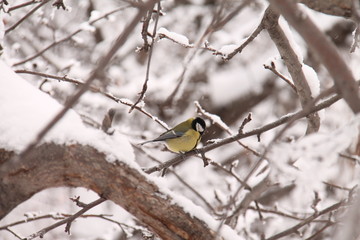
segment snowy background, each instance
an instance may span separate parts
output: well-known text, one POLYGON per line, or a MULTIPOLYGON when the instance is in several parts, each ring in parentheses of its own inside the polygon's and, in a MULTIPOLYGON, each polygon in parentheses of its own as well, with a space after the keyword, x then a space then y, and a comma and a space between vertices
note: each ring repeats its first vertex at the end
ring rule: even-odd
MULTIPOLYGON (((253 120, 244 127, 244 132, 260 127, 301 109, 297 95, 290 86, 264 67, 274 61, 277 71, 290 78, 285 65, 265 29, 239 54, 227 62, 211 52, 210 47, 224 53, 229 53, 246 39, 260 23, 267 1, 255 1, 244 8, 224 26, 202 38, 220 4, 203 0, 185 1, 164 1, 157 25, 157 31, 150 64, 148 87, 144 100, 138 105, 154 117, 149 117, 136 109, 129 113, 129 106, 112 100, 99 93, 87 92, 43 140, 63 144, 76 142, 92 146, 108 154, 108 160, 119 159, 138 169, 151 167, 157 164, 154 159, 164 162, 174 157, 173 153, 166 152, 161 144, 151 144, 140 147, 138 143, 158 136, 165 129, 153 119, 158 118, 170 127, 197 114, 196 101, 207 112, 219 117, 232 133, 236 133, 244 118, 251 112, 253 120), (100 123, 107 111, 112 108, 116 110, 113 128, 115 132, 110 136, 93 126, 100 123), (206 39, 209 49, 201 49, 206 39)), ((269 237, 295 225, 314 213, 324 209, 348 197, 350 191, 359 182, 359 117, 353 114, 345 101, 341 100, 320 112, 321 124, 319 132, 305 136, 307 122, 303 119, 294 122, 276 142, 272 141, 283 126, 262 133, 259 139, 253 136, 240 140, 247 148, 235 142, 205 153, 216 164, 204 168, 201 158, 194 157, 176 167, 163 178, 160 173, 153 173, 150 178, 175 196, 177 202, 190 212, 197 210, 188 200, 204 209, 220 225, 223 216, 229 216, 249 195, 249 190, 242 188, 239 180, 247 179, 249 187, 266 186, 260 195, 246 206, 232 224, 240 239, 259 239, 263 236, 269 237), (255 173, 249 174, 266 148, 268 153, 255 173)), ((4 35, 4 31, 18 22, 34 5, 11 10, 24 1, 11 1, 0 13, 0 38, 3 49, 0 61, 0 148, 21 152, 33 139, 41 128, 56 114, 77 89, 75 84, 33 74, 13 73, 18 70, 68 77, 84 82, 99 60, 136 12, 126 1, 106 0, 65 1, 66 10, 56 8, 47 3, 14 29, 4 35), (41 54, 36 54, 49 46, 52 46, 41 54)), ((124 46, 118 51, 106 70, 103 78, 94 82, 94 86, 126 102, 136 102, 147 74, 148 53, 140 49, 144 42, 141 35, 142 24, 138 24, 124 46)), ((46 234, 44 239, 142 239, 143 226, 122 208, 109 201, 91 210, 88 214, 106 214, 123 227, 98 217, 79 218, 72 226, 69 237, 61 227, 46 234)), ((70 214, 80 210, 68 198, 80 195, 82 202, 91 202, 97 198, 96 194, 85 189, 56 188, 43 191, 19 206, 0 222, 0 227, 16 221, 48 214, 70 214)), ((304 7, 321 30, 329 33, 342 26, 342 35, 336 35, 333 39, 357 80, 360 76, 359 50, 349 54, 354 24, 348 20, 315 12, 304 7)), ((333 85, 331 78, 296 32, 281 18, 281 25, 304 66, 304 71, 314 96, 333 85)), ((336 223, 341 217, 327 214, 291 235, 291 239, 304 239, 319 232, 316 239, 331 239, 336 224, 320 232, 325 224, 336 223)), ((18 235, 25 237, 54 222, 50 217, 11 227, 18 235)), ((228 133, 215 124, 217 117, 207 118, 207 129, 200 147, 206 145, 208 140, 229 137, 228 133)), ((229 14, 239 1, 225 1, 222 11, 229 14)), ((6 231, 0 231, 0 239, 17 239, 6 231)), ((148 30, 153 31, 156 15, 152 16, 148 30)))

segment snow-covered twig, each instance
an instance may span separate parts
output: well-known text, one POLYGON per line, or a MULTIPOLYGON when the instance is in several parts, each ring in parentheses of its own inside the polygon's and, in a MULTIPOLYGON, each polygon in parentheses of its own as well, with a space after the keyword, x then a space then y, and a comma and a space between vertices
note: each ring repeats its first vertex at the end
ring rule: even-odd
MULTIPOLYGON (((270 36, 272 40, 275 44, 280 54, 283 59, 290 74, 297 91, 301 105, 304 109, 307 104, 313 100, 312 94, 308 80, 305 75, 303 68, 303 62, 301 54, 296 49, 297 45, 292 39, 292 35, 287 29, 287 25, 281 26, 279 22, 279 14, 270 7, 268 7, 264 14, 264 18, 267 21, 264 21, 265 27, 270 36)), ((318 131, 320 127, 320 119, 317 113, 314 113, 307 116, 308 127, 307 125, 306 135, 318 131)))
POLYGON ((276 8, 284 17, 299 33, 304 39, 312 50, 317 54, 320 60, 325 66, 332 77, 337 89, 354 113, 360 112, 360 98, 357 85, 351 70, 337 50, 333 43, 324 35, 306 14, 300 10, 296 2, 283 0, 269 0, 272 6, 276 8))
MULTIPOLYGON (((186 73, 190 66, 190 64, 196 56, 199 48, 211 34, 217 30, 222 27, 232 19, 251 2, 247 0, 241 3, 232 11, 226 16, 222 17, 220 12, 222 11, 223 5, 220 6, 220 11, 215 13, 212 20, 193 47, 193 51, 190 51, 187 57, 186 56, 186 61, 183 65, 183 69, 178 79, 178 84, 164 102, 163 106, 171 106, 176 99, 175 98, 184 82, 186 73)), ((225 4, 225 2, 222 3, 225 4)), ((188 45, 190 44, 185 44, 188 45)))

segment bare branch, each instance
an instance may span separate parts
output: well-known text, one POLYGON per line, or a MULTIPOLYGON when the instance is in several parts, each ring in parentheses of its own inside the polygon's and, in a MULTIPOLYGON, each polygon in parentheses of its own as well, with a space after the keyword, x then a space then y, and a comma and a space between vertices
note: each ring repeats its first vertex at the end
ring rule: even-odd
MULTIPOLYGON (((173 170, 169 169, 167 170, 172 174, 185 186, 199 198, 212 212, 216 214, 216 211, 212 205, 194 188, 180 176, 173 170)), ((148 153, 143 149, 136 145, 133 146, 142 152, 153 161, 157 163, 161 163, 161 161, 160 161, 148 153)))
POLYGON ((104 198, 100 198, 90 203, 85 205, 81 210, 69 217, 56 223, 44 228, 37 232, 25 238, 26 240, 30 240, 38 237, 43 238, 44 235, 48 232, 62 225, 66 224, 65 233, 66 231, 69 235, 70 233, 70 227, 72 222, 77 218, 92 208, 107 200, 104 198))
POLYGON ((272 236, 273 237, 266 238, 266 240, 275 240, 289 235, 296 232, 298 229, 310 223, 318 217, 331 212, 335 211, 340 208, 344 206, 347 202, 346 200, 343 200, 339 202, 334 204, 331 206, 320 211, 316 212, 311 216, 307 218, 301 222, 290 228, 284 231, 272 236))
MULTIPOLYGON (((249 0, 245 0, 226 16, 223 18, 219 12, 215 13, 211 22, 207 27, 198 40, 194 46, 194 50, 189 52, 187 59, 183 66, 183 70, 178 78, 178 83, 174 89, 163 103, 163 106, 170 106, 174 103, 175 98, 184 82, 186 73, 188 69, 190 64, 196 56, 198 52, 199 47, 204 43, 206 38, 212 34, 215 31, 222 27, 232 19, 243 9, 251 2, 249 0)), ((224 6, 220 6, 221 9, 224 6)))
POLYGON ((34 4, 39 3, 39 1, 37 0, 31 0, 27 2, 25 2, 20 4, 9 8, 8 11, 9 12, 16 10, 20 8, 28 6, 34 4))
POLYGON ((264 63, 264 68, 267 69, 271 71, 276 75, 282 79, 293 89, 296 94, 297 92, 297 90, 295 86, 290 79, 289 79, 279 72, 276 68, 275 62, 271 61, 271 65, 270 66, 265 64, 264 63))
POLYGON ((16 233, 12 230, 7 227, 8 228, 3 229, 9 232, 15 236, 15 237, 19 239, 24 239, 21 237, 16 233))
MULTIPOLYGON (((153 28, 152 37, 148 58, 145 80, 143 84, 142 89, 139 95, 140 95, 136 101, 131 107, 129 111, 130 114, 139 102, 140 103, 144 99, 146 91, 147 91, 149 78, 151 61, 152 60, 152 56, 155 43, 155 39, 158 23, 160 15, 161 7, 160 0, 157 4, 157 7, 155 23, 153 28)), ((152 10, 153 9, 149 10, 149 21, 150 19, 152 10)), ((147 41, 144 43, 147 44, 147 41)), ((147 28, 146 31, 147 33, 147 28)))
POLYGON ((263 24, 264 17, 263 19, 258 26, 248 38, 237 48, 231 53, 226 56, 227 57, 223 56, 223 59, 227 61, 233 58, 236 54, 241 53, 244 48, 257 37, 264 28, 264 22, 263 24))

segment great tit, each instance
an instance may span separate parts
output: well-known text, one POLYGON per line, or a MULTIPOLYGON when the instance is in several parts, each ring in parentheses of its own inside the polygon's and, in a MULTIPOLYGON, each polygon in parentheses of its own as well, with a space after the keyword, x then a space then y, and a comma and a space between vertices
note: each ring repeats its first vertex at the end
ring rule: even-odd
POLYGON ((191 118, 177 125, 173 128, 163 133, 158 137, 152 140, 141 143, 141 145, 152 142, 165 141, 168 149, 173 152, 178 153, 184 153, 193 150, 197 145, 201 139, 201 137, 205 130, 206 126, 205 122, 202 118, 196 117, 198 118, 191 118))

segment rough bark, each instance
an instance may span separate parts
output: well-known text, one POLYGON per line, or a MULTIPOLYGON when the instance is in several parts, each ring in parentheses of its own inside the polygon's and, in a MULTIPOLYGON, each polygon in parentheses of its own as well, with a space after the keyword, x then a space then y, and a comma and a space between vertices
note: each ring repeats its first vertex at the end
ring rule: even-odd
MULTIPOLYGON (((63 186, 74 187, 84 187, 94 191, 103 197, 121 206, 149 227, 163 239, 214 239, 215 233, 210 230, 205 223, 196 218, 192 217, 176 204, 171 203, 172 198, 160 190, 157 185, 151 182, 139 171, 121 162, 115 164, 107 162, 104 154, 91 147, 76 144, 64 146, 51 143, 42 145, 36 148, 33 154, 26 159, 19 160, 0 180, 0 220, 18 205, 28 199, 36 193, 46 188, 63 186)), ((11 163, 14 153, 0 149, 0 168, 11 163)))
POLYGON ((353 14, 352 11, 352 0, 315 0, 317 1, 311 0, 301 0, 300 2, 304 4, 308 7, 316 11, 331 15, 343 17, 347 18, 351 18, 353 14))

